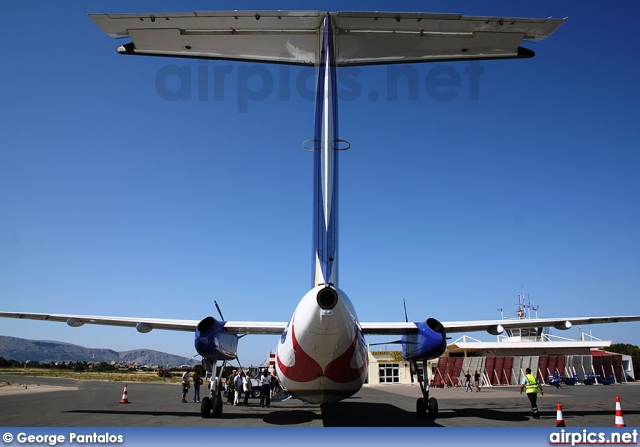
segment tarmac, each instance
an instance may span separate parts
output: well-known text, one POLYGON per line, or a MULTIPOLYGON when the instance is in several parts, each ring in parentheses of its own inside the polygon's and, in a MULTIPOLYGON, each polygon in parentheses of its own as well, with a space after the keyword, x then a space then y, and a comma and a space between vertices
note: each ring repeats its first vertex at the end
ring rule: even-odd
MULTIPOLYGON (((545 387, 545 395, 537 398, 542 418, 536 420, 531 417, 528 398, 519 394, 519 387, 485 387, 479 392, 465 392, 463 388, 431 389, 431 397, 438 398, 439 414, 437 419, 419 419, 415 413, 416 399, 421 396, 419 387, 404 384, 366 385, 356 395, 339 403, 328 405, 313 405, 294 399, 274 403, 268 408, 261 408, 258 399, 250 398, 248 407, 224 405, 222 418, 216 419, 203 419, 200 415, 200 404, 191 402, 193 395, 190 389, 187 403, 181 403, 181 388, 179 384, 131 382, 127 384, 128 403, 121 403, 125 384, 118 382, 94 381, 54 378, 0 375, 0 410, 0 426, 9 427, 288 427, 556 427, 557 402, 561 403, 566 427, 613 427, 615 422, 615 397, 620 397, 626 427, 637 427, 640 423, 640 382, 616 385, 545 387)), ((209 391, 201 386, 201 398, 209 391)))

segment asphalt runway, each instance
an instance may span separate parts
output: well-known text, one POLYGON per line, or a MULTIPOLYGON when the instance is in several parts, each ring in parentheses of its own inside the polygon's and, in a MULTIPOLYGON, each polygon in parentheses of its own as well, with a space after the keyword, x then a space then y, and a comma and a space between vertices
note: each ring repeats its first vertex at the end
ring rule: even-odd
POLYGON ((127 387, 129 404, 120 404, 125 384, 118 382, 94 381, 1 375, 0 382, 11 383, 0 388, 0 426, 65 427, 323 427, 556 427, 556 402, 562 403, 564 419, 567 427, 613 427, 615 420, 615 397, 620 396, 626 427, 637 427, 640 423, 640 383, 604 386, 565 386, 560 389, 545 387, 545 395, 537 399, 541 414, 540 420, 531 419, 528 399, 519 393, 519 387, 497 387, 483 388, 481 392, 465 393, 463 388, 432 389, 431 397, 437 397, 439 404, 439 416, 436 420, 416 418, 415 410, 416 399, 420 396, 419 388, 408 385, 386 385, 366 386, 353 397, 336 404, 319 406, 304 403, 294 399, 272 404, 270 408, 260 408, 258 399, 249 399, 249 407, 225 405, 221 419, 204 419, 200 417, 200 405, 191 401, 192 395, 190 390, 188 403, 181 403, 181 387, 177 384, 153 383, 129 383, 127 387))

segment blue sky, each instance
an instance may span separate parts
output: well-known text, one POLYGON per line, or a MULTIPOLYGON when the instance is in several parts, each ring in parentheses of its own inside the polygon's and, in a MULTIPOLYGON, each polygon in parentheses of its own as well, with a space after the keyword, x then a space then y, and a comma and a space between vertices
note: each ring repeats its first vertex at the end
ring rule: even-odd
MULTIPOLYGON (((361 10, 362 2, 181 2, 103 1, 87 2, 1 1, 0 32, 6 53, 0 77, 0 301, 1 310, 193 319, 215 314, 214 298, 228 320, 285 321, 310 286, 312 157, 300 145, 313 134, 313 102, 307 98, 314 69, 120 56, 113 50, 121 43, 103 34, 85 14, 95 12, 160 12, 217 9, 282 9, 361 10)), ((445 321, 500 318, 499 308, 513 318, 522 288, 542 317, 639 314, 640 232, 640 145, 637 133, 639 112, 637 2, 531 2, 404 2, 401 10, 523 17, 569 17, 547 41, 527 45, 537 56, 528 60, 349 68, 338 75, 353 82, 340 101, 340 136, 353 145, 341 158, 340 284, 356 306, 361 321, 403 321, 403 298, 412 321, 433 317, 445 321), (452 89, 434 89, 428 82, 442 70, 460 80, 452 89), (418 78, 416 87, 399 82, 397 97, 392 96, 394 69, 418 78), (475 84, 469 72, 480 70, 475 84)), ((95 327, 69 328, 65 324, 1 320, 0 334, 33 339, 49 339, 120 350, 150 348, 188 356, 195 354, 192 334, 154 331, 147 335, 121 328, 95 327)), ((600 338, 640 345, 638 323, 582 327, 600 338)), ((261 363, 278 337, 254 336, 241 339, 239 354, 242 363, 261 363)), ((366 10, 394 10, 396 4, 371 1, 366 10)), ((559 335, 580 336, 574 329, 559 335)))

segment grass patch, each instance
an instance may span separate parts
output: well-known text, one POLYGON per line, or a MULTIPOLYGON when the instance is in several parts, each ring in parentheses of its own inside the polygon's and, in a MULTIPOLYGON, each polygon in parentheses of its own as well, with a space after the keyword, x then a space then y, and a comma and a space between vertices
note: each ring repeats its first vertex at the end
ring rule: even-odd
POLYGON ((82 371, 75 371, 52 369, 28 368, 0 368, 0 374, 5 375, 46 377, 67 378, 79 380, 97 380, 119 382, 156 382, 177 383, 181 381, 181 372, 172 373, 171 377, 159 377, 157 373, 153 372, 131 372, 109 371, 102 372, 82 371))

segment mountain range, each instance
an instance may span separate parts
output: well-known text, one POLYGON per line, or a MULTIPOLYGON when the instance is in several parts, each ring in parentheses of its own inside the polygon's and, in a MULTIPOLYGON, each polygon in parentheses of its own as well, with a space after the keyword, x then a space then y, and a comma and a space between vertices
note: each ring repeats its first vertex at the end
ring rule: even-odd
POLYGON ((194 359, 148 349, 141 349, 119 352, 110 349, 88 348, 72 344, 54 341, 31 340, 7 336, 0 336, 0 356, 8 360, 25 361, 35 361, 43 363, 58 361, 115 362, 134 362, 140 365, 156 365, 167 366, 192 365, 199 363, 194 359))

